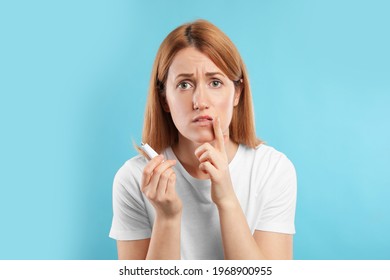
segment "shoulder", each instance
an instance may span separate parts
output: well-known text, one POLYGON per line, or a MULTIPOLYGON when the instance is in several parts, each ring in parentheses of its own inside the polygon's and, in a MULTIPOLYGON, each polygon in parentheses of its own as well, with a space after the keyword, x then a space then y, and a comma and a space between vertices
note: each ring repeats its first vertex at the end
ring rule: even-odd
POLYGON ((123 163, 123 165, 119 168, 114 177, 114 191, 118 191, 121 192, 125 191, 129 192, 132 188, 138 189, 142 178, 142 173, 144 168, 147 163, 147 161, 143 155, 137 155, 123 163))
POLYGON ((147 162, 145 158, 141 155, 138 155, 128 160, 120 167, 116 173, 115 178, 122 179, 124 179, 130 175, 128 174, 132 174, 134 175, 139 173, 140 170, 142 174, 142 171, 147 162))
POLYGON ((249 158, 247 157, 253 158, 254 161, 262 162, 266 162, 270 164, 279 164, 292 165, 292 163, 289 159, 283 152, 279 151, 273 147, 269 146, 265 144, 261 144, 255 148, 251 148, 242 144, 240 144, 239 150, 244 156, 244 158, 249 158))
POLYGON ((286 156, 283 152, 279 151, 272 147, 264 144, 260 145, 256 148, 257 159, 261 160, 266 160, 271 164, 275 165, 289 169, 294 169, 294 166, 290 159, 286 156))
POLYGON ((241 144, 239 150, 241 154, 240 158, 243 164, 250 162, 254 171, 258 171, 260 173, 264 176, 268 175, 289 176, 295 176, 295 168, 293 164, 289 158, 283 153, 279 151, 273 147, 263 144, 261 144, 255 148, 251 148, 241 144))

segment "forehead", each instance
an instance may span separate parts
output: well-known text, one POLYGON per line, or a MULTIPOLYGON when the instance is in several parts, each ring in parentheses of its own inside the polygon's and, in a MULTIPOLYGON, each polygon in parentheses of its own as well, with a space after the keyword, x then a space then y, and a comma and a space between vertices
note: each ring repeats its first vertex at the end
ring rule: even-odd
POLYGON ((222 72, 207 55, 201 52, 194 48, 190 47, 179 51, 175 56, 169 69, 168 76, 171 75, 175 76, 179 74, 185 73, 194 74, 198 73, 199 71, 208 72, 222 72))

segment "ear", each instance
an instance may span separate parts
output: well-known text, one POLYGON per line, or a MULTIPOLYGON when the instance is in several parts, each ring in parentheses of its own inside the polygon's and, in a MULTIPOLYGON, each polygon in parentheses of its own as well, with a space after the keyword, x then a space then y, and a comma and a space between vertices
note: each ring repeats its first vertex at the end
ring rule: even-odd
POLYGON ((236 88, 234 96, 234 104, 233 102, 234 107, 238 105, 239 103, 242 90, 242 87, 240 86, 236 88))
POLYGON ((165 97, 160 96, 160 102, 164 111, 166 112, 170 112, 170 109, 165 97))

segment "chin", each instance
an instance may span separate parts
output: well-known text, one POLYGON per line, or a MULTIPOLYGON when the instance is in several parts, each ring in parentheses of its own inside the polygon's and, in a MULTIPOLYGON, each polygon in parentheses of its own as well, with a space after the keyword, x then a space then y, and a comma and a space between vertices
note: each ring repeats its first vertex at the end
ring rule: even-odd
POLYGON ((200 143, 201 144, 210 142, 214 141, 214 136, 213 132, 205 132, 201 133, 198 133, 194 135, 195 134, 187 136, 186 138, 191 141, 196 143, 200 143))

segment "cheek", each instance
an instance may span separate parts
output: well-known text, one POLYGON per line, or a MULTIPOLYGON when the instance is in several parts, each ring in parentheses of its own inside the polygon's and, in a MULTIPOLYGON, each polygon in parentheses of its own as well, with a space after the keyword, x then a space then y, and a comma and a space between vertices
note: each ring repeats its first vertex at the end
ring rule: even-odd
POLYGON ((229 98, 226 98, 222 100, 219 100, 217 107, 218 107, 218 114, 220 115, 221 121, 222 130, 225 132, 228 131, 231 121, 233 115, 234 103, 234 96, 230 95, 229 98))
POLYGON ((184 98, 172 97, 172 95, 167 94, 167 103, 169 107, 170 112, 175 123, 178 121, 180 122, 180 119, 184 116, 188 115, 188 112, 191 111, 191 99, 189 102, 184 98))
POLYGON ((234 103, 234 98, 231 94, 229 97, 230 98, 220 98, 219 100, 215 100, 215 105, 221 113, 228 114, 229 114, 233 111, 234 103))

